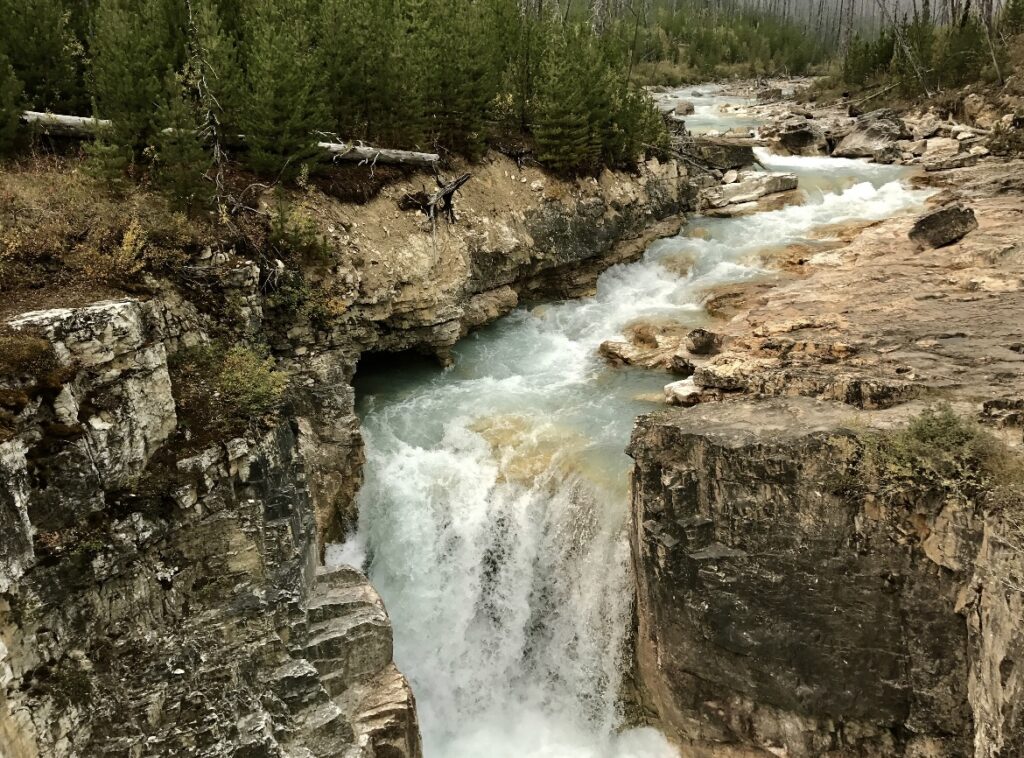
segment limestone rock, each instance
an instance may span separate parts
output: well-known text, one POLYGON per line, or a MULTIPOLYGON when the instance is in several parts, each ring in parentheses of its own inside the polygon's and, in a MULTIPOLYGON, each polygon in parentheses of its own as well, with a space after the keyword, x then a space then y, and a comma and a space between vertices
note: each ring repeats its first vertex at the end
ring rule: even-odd
MULTIPOLYGON (((696 755, 770 754, 806 758, 836 753, 873 758, 970 755, 979 744, 987 755, 1005 754, 1004 747, 1022 744, 1021 704, 1006 700, 1020 686, 1015 667, 1005 666, 1008 690, 996 681, 999 659, 1022 649, 1022 624, 988 578, 993 544, 982 536, 993 529, 967 505, 940 514, 920 500, 890 511, 837 483, 857 479, 858 437, 842 427, 850 411, 805 399, 665 410, 640 419, 628 452, 635 458, 631 538, 637 581, 635 650, 640 701, 655 723, 696 755), (991 647, 981 630, 987 618, 998 624, 991 647), (941 551, 925 548, 912 533, 949 547, 941 551)), ((1020 569, 1021 559, 1003 554, 997 561, 1015 560, 1015 569, 1002 564, 995 574, 1005 577, 1020 569)), ((1010 593, 1014 609, 1022 606, 1018 593, 1010 593)))
POLYGON ((689 332, 686 337, 685 342, 686 347, 689 352, 696 355, 709 355, 717 348, 720 343, 720 338, 715 333, 702 328, 698 328, 689 332))
POLYGON ((874 151, 872 158, 873 162, 881 164, 890 164, 899 163, 902 159, 903 152, 896 143, 891 143, 874 151))
POLYGON ((695 108, 693 104, 686 100, 680 100, 675 103, 674 110, 674 114, 681 116, 691 115, 695 112, 695 108))
POLYGON ((841 140, 832 153, 838 157, 856 158, 861 157, 872 157, 876 151, 896 141, 910 138, 911 134, 906 125, 894 111, 882 109, 858 117, 853 129, 841 140))
POLYGON ((917 219, 909 233, 910 238, 916 242, 936 248, 945 246, 958 241, 979 226, 973 210, 959 203, 955 203, 935 210, 917 219))
POLYGON ((664 386, 664 391, 667 404, 688 407, 695 405, 700 402, 701 398, 700 390, 690 379, 684 379, 664 386))
POLYGON ((798 182, 796 174, 781 173, 748 172, 739 174, 738 182, 710 187, 701 190, 698 196, 700 206, 706 208, 720 208, 730 205, 737 205, 754 201, 768 195, 790 191, 797 188, 798 182))
POLYGON ((808 121, 805 117, 796 119, 788 119, 783 122, 777 137, 779 143, 789 154, 809 156, 828 154, 828 142, 822 128, 815 123, 808 121))
POLYGON ((694 147, 698 154, 714 166, 722 170, 739 169, 752 165, 755 161, 753 150, 754 143, 750 140, 731 138, 712 137, 705 135, 694 137, 694 147))
POLYGON ((957 155, 961 149, 960 141, 951 137, 934 137, 926 140, 926 147, 923 154, 926 159, 942 159, 951 157, 957 155))
POLYGON ((950 157, 941 157, 929 159, 926 155, 923 163, 925 170, 929 172, 950 170, 967 167, 975 165, 978 161, 979 155, 970 153, 961 153, 950 157))

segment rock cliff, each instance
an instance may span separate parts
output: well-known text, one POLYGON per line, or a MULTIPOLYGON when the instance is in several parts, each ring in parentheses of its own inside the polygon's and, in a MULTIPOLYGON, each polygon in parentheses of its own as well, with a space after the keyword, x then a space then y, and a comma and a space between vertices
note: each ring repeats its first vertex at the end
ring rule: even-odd
MULTIPOLYGON (((913 219, 892 219, 852 233, 845 242, 756 287, 708 294, 710 300, 733 298, 717 328, 723 347, 710 358, 688 354, 695 366, 688 400, 697 407, 672 409, 642 418, 629 448, 634 460, 631 542, 637 579, 636 682, 646 714, 696 756, 883 756, 1007 758, 1024 752, 1019 660, 1024 644, 1024 543, 1021 528, 1021 352, 1013 326, 1022 320, 1019 189, 1002 167, 980 165, 928 180, 956 187, 978 212, 980 229, 941 250, 921 250, 908 236, 913 219), (989 476, 986 487, 960 486, 981 476, 975 466, 938 468, 901 457, 878 466, 878 449, 898 449, 912 420, 937 401, 947 402, 1019 467, 989 476), (885 482, 894 472, 904 477, 897 487, 885 482), (991 488, 1016 487, 998 497, 991 488), (927 477, 942 470, 937 487, 927 477)), ((947 448, 920 442, 948 464, 975 443, 968 433, 947 448)))
POLYGON ((636 461, 632 538, 638 570, 638 666, 649 708, 699 755, 882 756, 1009 756, 1021 753, 1024 737, 1016 663, 1024 645, 1019 584, 1021 560, 1010 515, 976 502, 929 502, 924 488, 899 508, 890 508, 850 487, 851 477, 858 477, 864 427, 852 432, 849 409, 803 401, 727 404, 712 410, 674 410, 648 417, 636 429, 631 449, 636 461))
POLYGON ((300 203, 336 251, 329 265, 283 263, 267 251, 199 248, 189 253, 186 280, 149 278, 144 296, 119 296, 74 307, 48 307, 10 317, 0 335, 21 351, 0 361, 0 586, 0 753, 7 756, 327 756, 413 758, 421 753, 413 694, 392 660, 391 628, 383 604, 365 577, 353 568, 322 566, 323 540, 341 537, 351 518, 363 454, 349 381, 363 352, 418 349, 441 356, 464 333, 514 308, 520 297, 585 292, 607 265, 640 255, 650 236, 672 232, 694 199, 686 175, 674 165, 647 164, 638 175, 606 174, 598 180, 562 183, 497 157, 480 166, 459 202, 459 223, 449 226, 396 210, 397 185, 366 205, 343 204, 310 190, 300 203), (186 416, 176 359, 192 348, 226 336, 240 343, 268 343, 276 365, 290 374, 284 411, 224 439, 204 419, 186 416), (330 298, 330 308, 287 307, 275 282, 289 275, 330 298))

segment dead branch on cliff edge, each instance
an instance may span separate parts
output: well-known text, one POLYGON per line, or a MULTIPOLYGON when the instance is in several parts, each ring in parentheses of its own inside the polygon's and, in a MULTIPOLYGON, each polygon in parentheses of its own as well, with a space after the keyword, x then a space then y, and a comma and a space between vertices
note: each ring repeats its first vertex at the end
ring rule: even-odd
POLYGON ((419 210, 426 214, 433 224, 435 221, 439 210, 451 224, 455 222, 454 206, 454 193, 472 177, 469 173, 464 173, 453 181, 445 183, 440 176, 436 178, 439 189, 432 193, 428 193, 425 189, 411 193, 406 193, 399 201, 399 209, 404 210, 419 210))

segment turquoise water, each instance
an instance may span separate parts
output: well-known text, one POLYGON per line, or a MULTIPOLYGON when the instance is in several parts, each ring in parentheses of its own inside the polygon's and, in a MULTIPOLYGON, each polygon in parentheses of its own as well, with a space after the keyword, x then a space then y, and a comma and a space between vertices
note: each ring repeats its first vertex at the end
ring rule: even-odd
POLYGON ((774 157, 759 155, 768 169, 796 172, 809 191, 807 203, 739 219, 695 219, 701 236, 682 235, 653 243, 641 261, 612 268, 600 278, 596 297, 520 309, 456 346, 454 367, 444 371, 426 364, 359 374, 356 381, 367 452, 358 535, 333 553, 335 560, 363 561, 395 624, 395 660, 414 686, 427 758, 666 758, 678 752, 654 729, 623 729, 619 690, 627 663, 632 591, 627 537, 629 458, 623 453, 636 415, 658 408, 663 386, 673 378, 661 372, 609 368, 596 355, 597 346, 639 319, 660 318, 691 326, 709 322, 700 302, 709 287, 763 277, 772 264, 769 251, 809 239, 816 229, 843 221, 879 219, 917 207, 925 196, 904 186, 900 169, 832 159, 774 157))

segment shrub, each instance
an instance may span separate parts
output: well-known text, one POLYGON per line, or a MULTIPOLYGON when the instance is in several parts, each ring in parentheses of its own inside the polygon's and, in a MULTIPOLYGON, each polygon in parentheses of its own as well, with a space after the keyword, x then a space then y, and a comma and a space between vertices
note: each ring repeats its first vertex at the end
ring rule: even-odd
POLYGON ((1024 128, 1015 128, 999 122, 993 128, 987 142, 988 147, 994 155, 1012 157, 1024 154, 1024 128))
POLYGON ((281 407, 289 380, 288 373, 276 368, 273 358, 252 348, 241 345, 226 348, 223 344, 215 343, 181 350, 172 361, 172 383, 177 406, 185 428, 198 433, 200 439, 233 436, 268 425, 273 421, 281 407))
POLYGON ((54 371, 58 365, 52 345, 49 340, 29 332, 0 327, 0 376, 11 377, 40 377, 54 371))
POLYGON ((867 436, 861 465, 865 480, 874 482, 881 499, 894 503, 925 502, 940 502, 950 498, 966 501, 972 500, 1001 487, 1024 480, 1024 469, 1019 459, 1000 442, 976 423, 958 416, 947 404, 927 409, 911 421, 905 429, 892 434, 875 434, 867 436))

